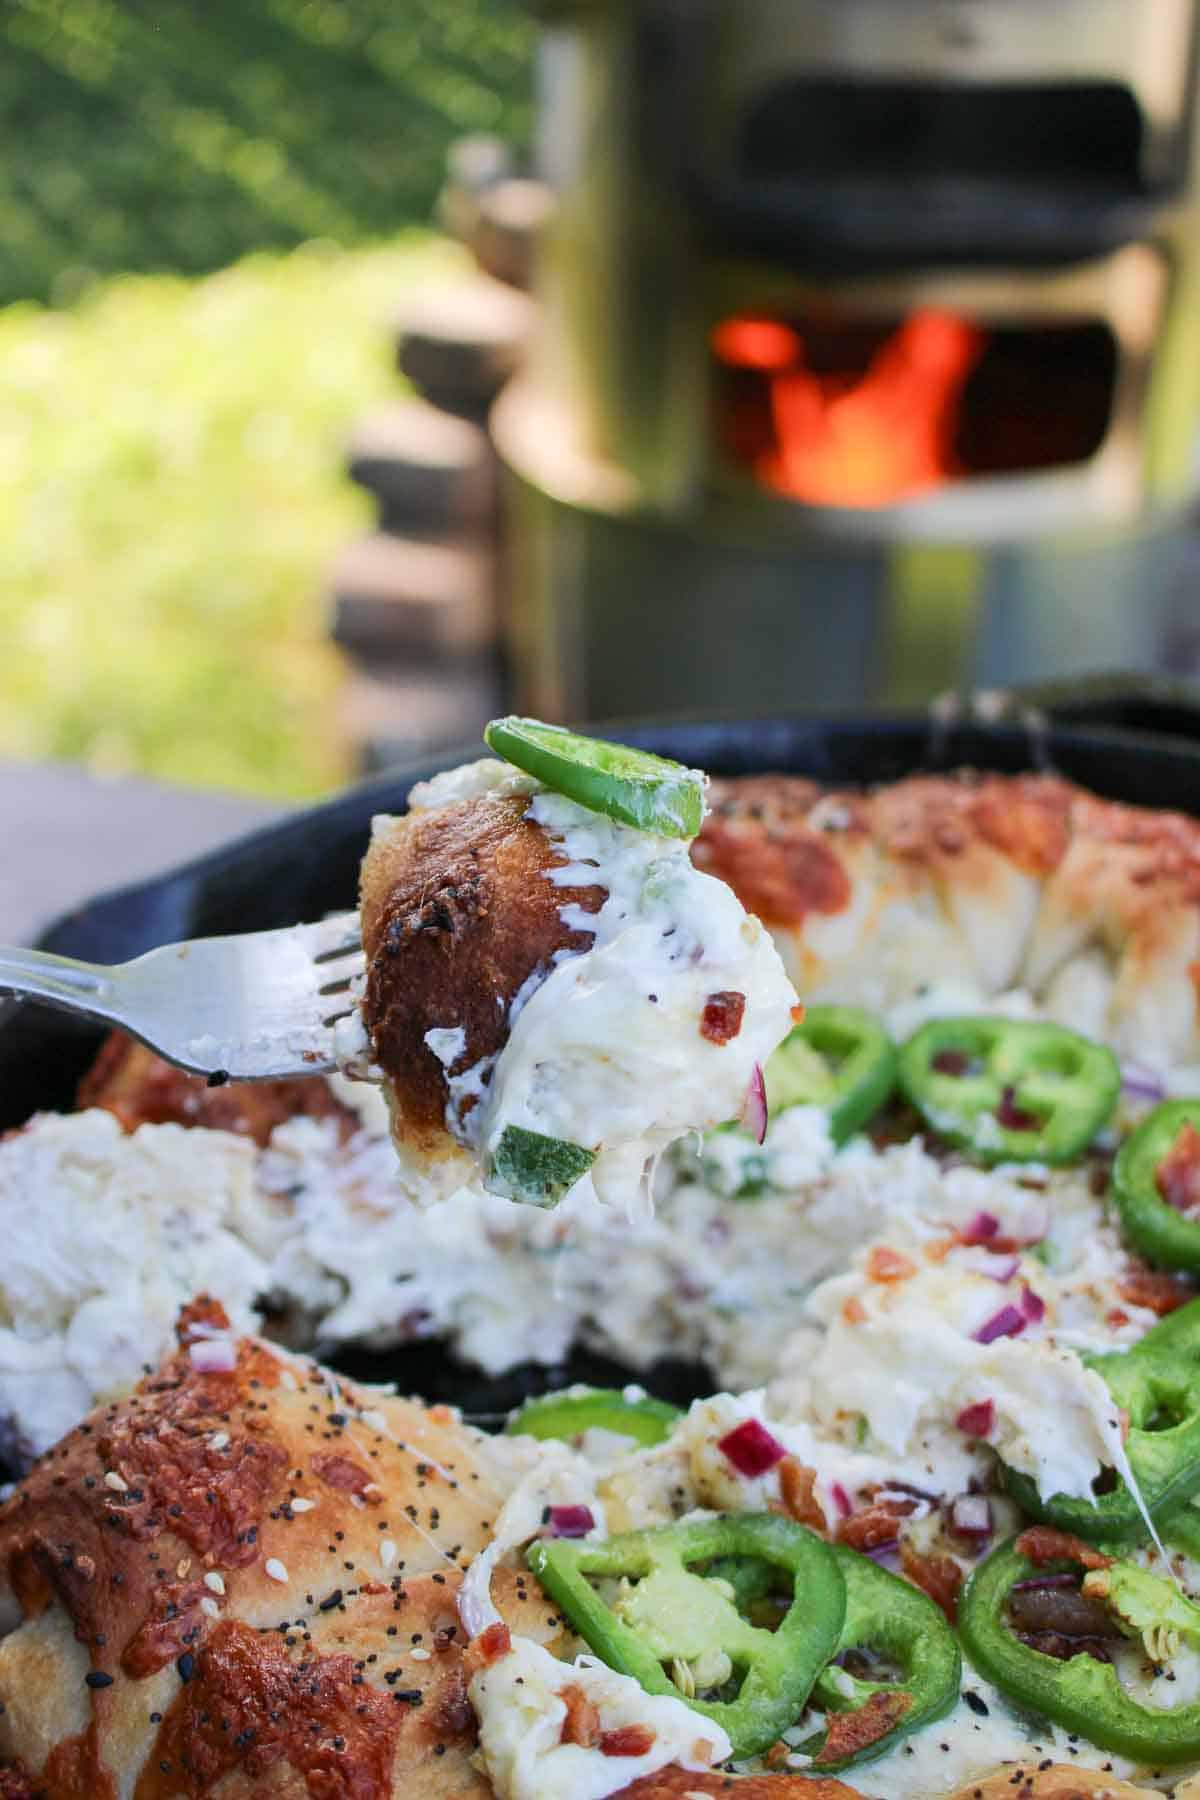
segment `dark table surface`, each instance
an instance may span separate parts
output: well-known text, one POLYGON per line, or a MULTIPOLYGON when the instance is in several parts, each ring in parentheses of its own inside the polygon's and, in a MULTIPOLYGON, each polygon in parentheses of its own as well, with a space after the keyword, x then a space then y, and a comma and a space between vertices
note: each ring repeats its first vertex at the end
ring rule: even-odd
POLYGON ((138 778, 103 779, 64 764, 0 762, 0 943, 31 943, 50 920, 96 893, 147 877, 210 849, 276 817, 284 810, 280 805, 233 795, 170 786, 138 778))

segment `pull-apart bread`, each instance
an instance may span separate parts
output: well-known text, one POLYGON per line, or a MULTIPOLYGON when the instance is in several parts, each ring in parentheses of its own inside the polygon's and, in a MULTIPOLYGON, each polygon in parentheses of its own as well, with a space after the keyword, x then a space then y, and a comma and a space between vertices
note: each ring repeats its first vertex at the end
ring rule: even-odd
POLYGON ((1200 1058, 1200 822, 1188 816, 1106 801, 1052 775, 978 776, 967 773, 912 778, 868 790, 822 790, 806 779, 780 775, 713 781, 709 812, 692 852, 697 866, 731 884, 745 906, 770 928, 801 997, 889 1009, 934 986, 980 998, 1018 987, 1123 1054, 1176 1063, 1200 1058))

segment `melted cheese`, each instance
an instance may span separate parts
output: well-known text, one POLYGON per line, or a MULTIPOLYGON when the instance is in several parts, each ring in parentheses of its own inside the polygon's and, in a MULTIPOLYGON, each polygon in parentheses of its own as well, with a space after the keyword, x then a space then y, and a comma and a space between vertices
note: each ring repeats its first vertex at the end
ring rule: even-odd
POLYGON ((510 1653, 473 1677, 468 1693, 479 1720, 482 1757, 499 1800, 604 1800, 641 1778, 675 1763, 699 1772, 727 1759, 732 1748, 723 1730, 673 1697, 647 1695, 635 1680, 612 1671, 592 1657, 581 1657, 572 1665, 565 1664, 527 1638, 515 1638, 510 1653), (601 1748, 561 1742, 567 1708, 560 1695, 565 1687, 578 1688, 598 1711, 601 1732, 642 1725, 653 1735, 650 1747, 642 1756, 606 1755, 601 1748))

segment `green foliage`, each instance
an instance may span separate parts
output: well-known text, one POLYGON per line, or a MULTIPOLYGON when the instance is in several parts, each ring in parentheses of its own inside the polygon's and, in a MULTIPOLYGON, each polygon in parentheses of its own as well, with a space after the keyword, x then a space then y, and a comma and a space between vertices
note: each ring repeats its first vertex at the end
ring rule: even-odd
POLYGON ((68 301, 95 275, 128 270, 205 271, 253 250, 324 237, 348 244, 428 217, 449 142, 472 129, 495 131, 521 145, 529 135, 533 15, 519 0, 8 0, 0 9, 0 302, 25 296, 68 301))
POLYGON ((341 442, 356 412, 393 391, 388 322, 409 286, 458 269, 457 253, 432 239, 414 237, 395 245, 340 252, 319 244, 281 255, 259 255, 197 281, 173 276, 125 277, 99 286, 69 311, 15 305, 0 313, 0 755, 78 757, 97 766, 286 795, 314 793, 347 773, 335 729, 339 658, 323 641, 320 582, 329 557, 370 515, 365 498, 339 477, 341 442))

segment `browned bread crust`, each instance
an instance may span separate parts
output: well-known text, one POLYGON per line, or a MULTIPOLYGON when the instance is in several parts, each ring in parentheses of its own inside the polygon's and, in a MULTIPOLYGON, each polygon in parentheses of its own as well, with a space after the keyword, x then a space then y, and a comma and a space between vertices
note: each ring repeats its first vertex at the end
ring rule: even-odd
MULTIPOLYGON (((449 1411, 367 1393, 253 1339, 242 1339, 233 1371, 204 1372, 182 1348, 126 1400, 100 1410, 40 1462, 0 1510, 0 1674, 0 1765, 29 1772, 36 1792, 111 1800, 118 1772, 137 1775, 137 1796, 208 1795, 219 1781, 222 1800, 320 1792, 314 1770, 359 1771, 363 1785, 327 1789, 381 1796, 484 1794, 466 1760, 475 1738, 465 1695, 454 1595, 463 1569, 487 1541, 508 1484, 490 1459, 488 1440, 462 1426, 449 1411), (212 1709, 239 1726, 225 1734, 212 1709)), ((553 1641, 559 1621, 529 1578, 498 1579, 516 1628, 553 1641)), ((212 1306, 185 1319, 183 1331, 221 1326, 212 1306)))
POLYGON ((1182 1061, 1200 1056, 1200 821, 1184 815, 1104 801, 1053 775, 994 776, 961 771, 949 776, 917 776, 868 791, 817 791, 812 783, 783 775, 714 781, 711 810, 693 852, 698 866, 730 883, 744 904, 770 926, 801 995, 881 1006, 913 996, 925 982, 969 981, 989 995, 1018 984, 1128 1055, 1182 1061))
POLYGON ((509 1004, 530 975, 549 968, 556 951, 587 949, 592 935, 565 927, 559 909, 572 903, 594 912, 603 904, 603 889, 557 886, 547 872, 564 864, 537 824, 526 816, 526 798, 489 795, 396 819, 375 834, 362 867, 360 906, 367 970, 363 1015, 376 1059, 388 1083, 400 1135, 416 1145, 437 1151, 446 1147, 447 1071, 423 1041, 429 1029, 462 1027, 466 1045, 449 1072, 458 1073, 499 1052, 507 1036, 509 1004))
POLYGON ((265 1148, 274 1129, 293 1117, 334 1118, 344 1142, 358 1125, 354 1112, 339 1101, 324 1078, 232 1083, 210 1088, 204 1078, 186 1073, 119 1031, 110 1034, 77 1089, 78 1108, 100 1107, 114 1114, 128 1133, 143 1124, 175 1123, 226 1131, 249 1138, 265 1148))

